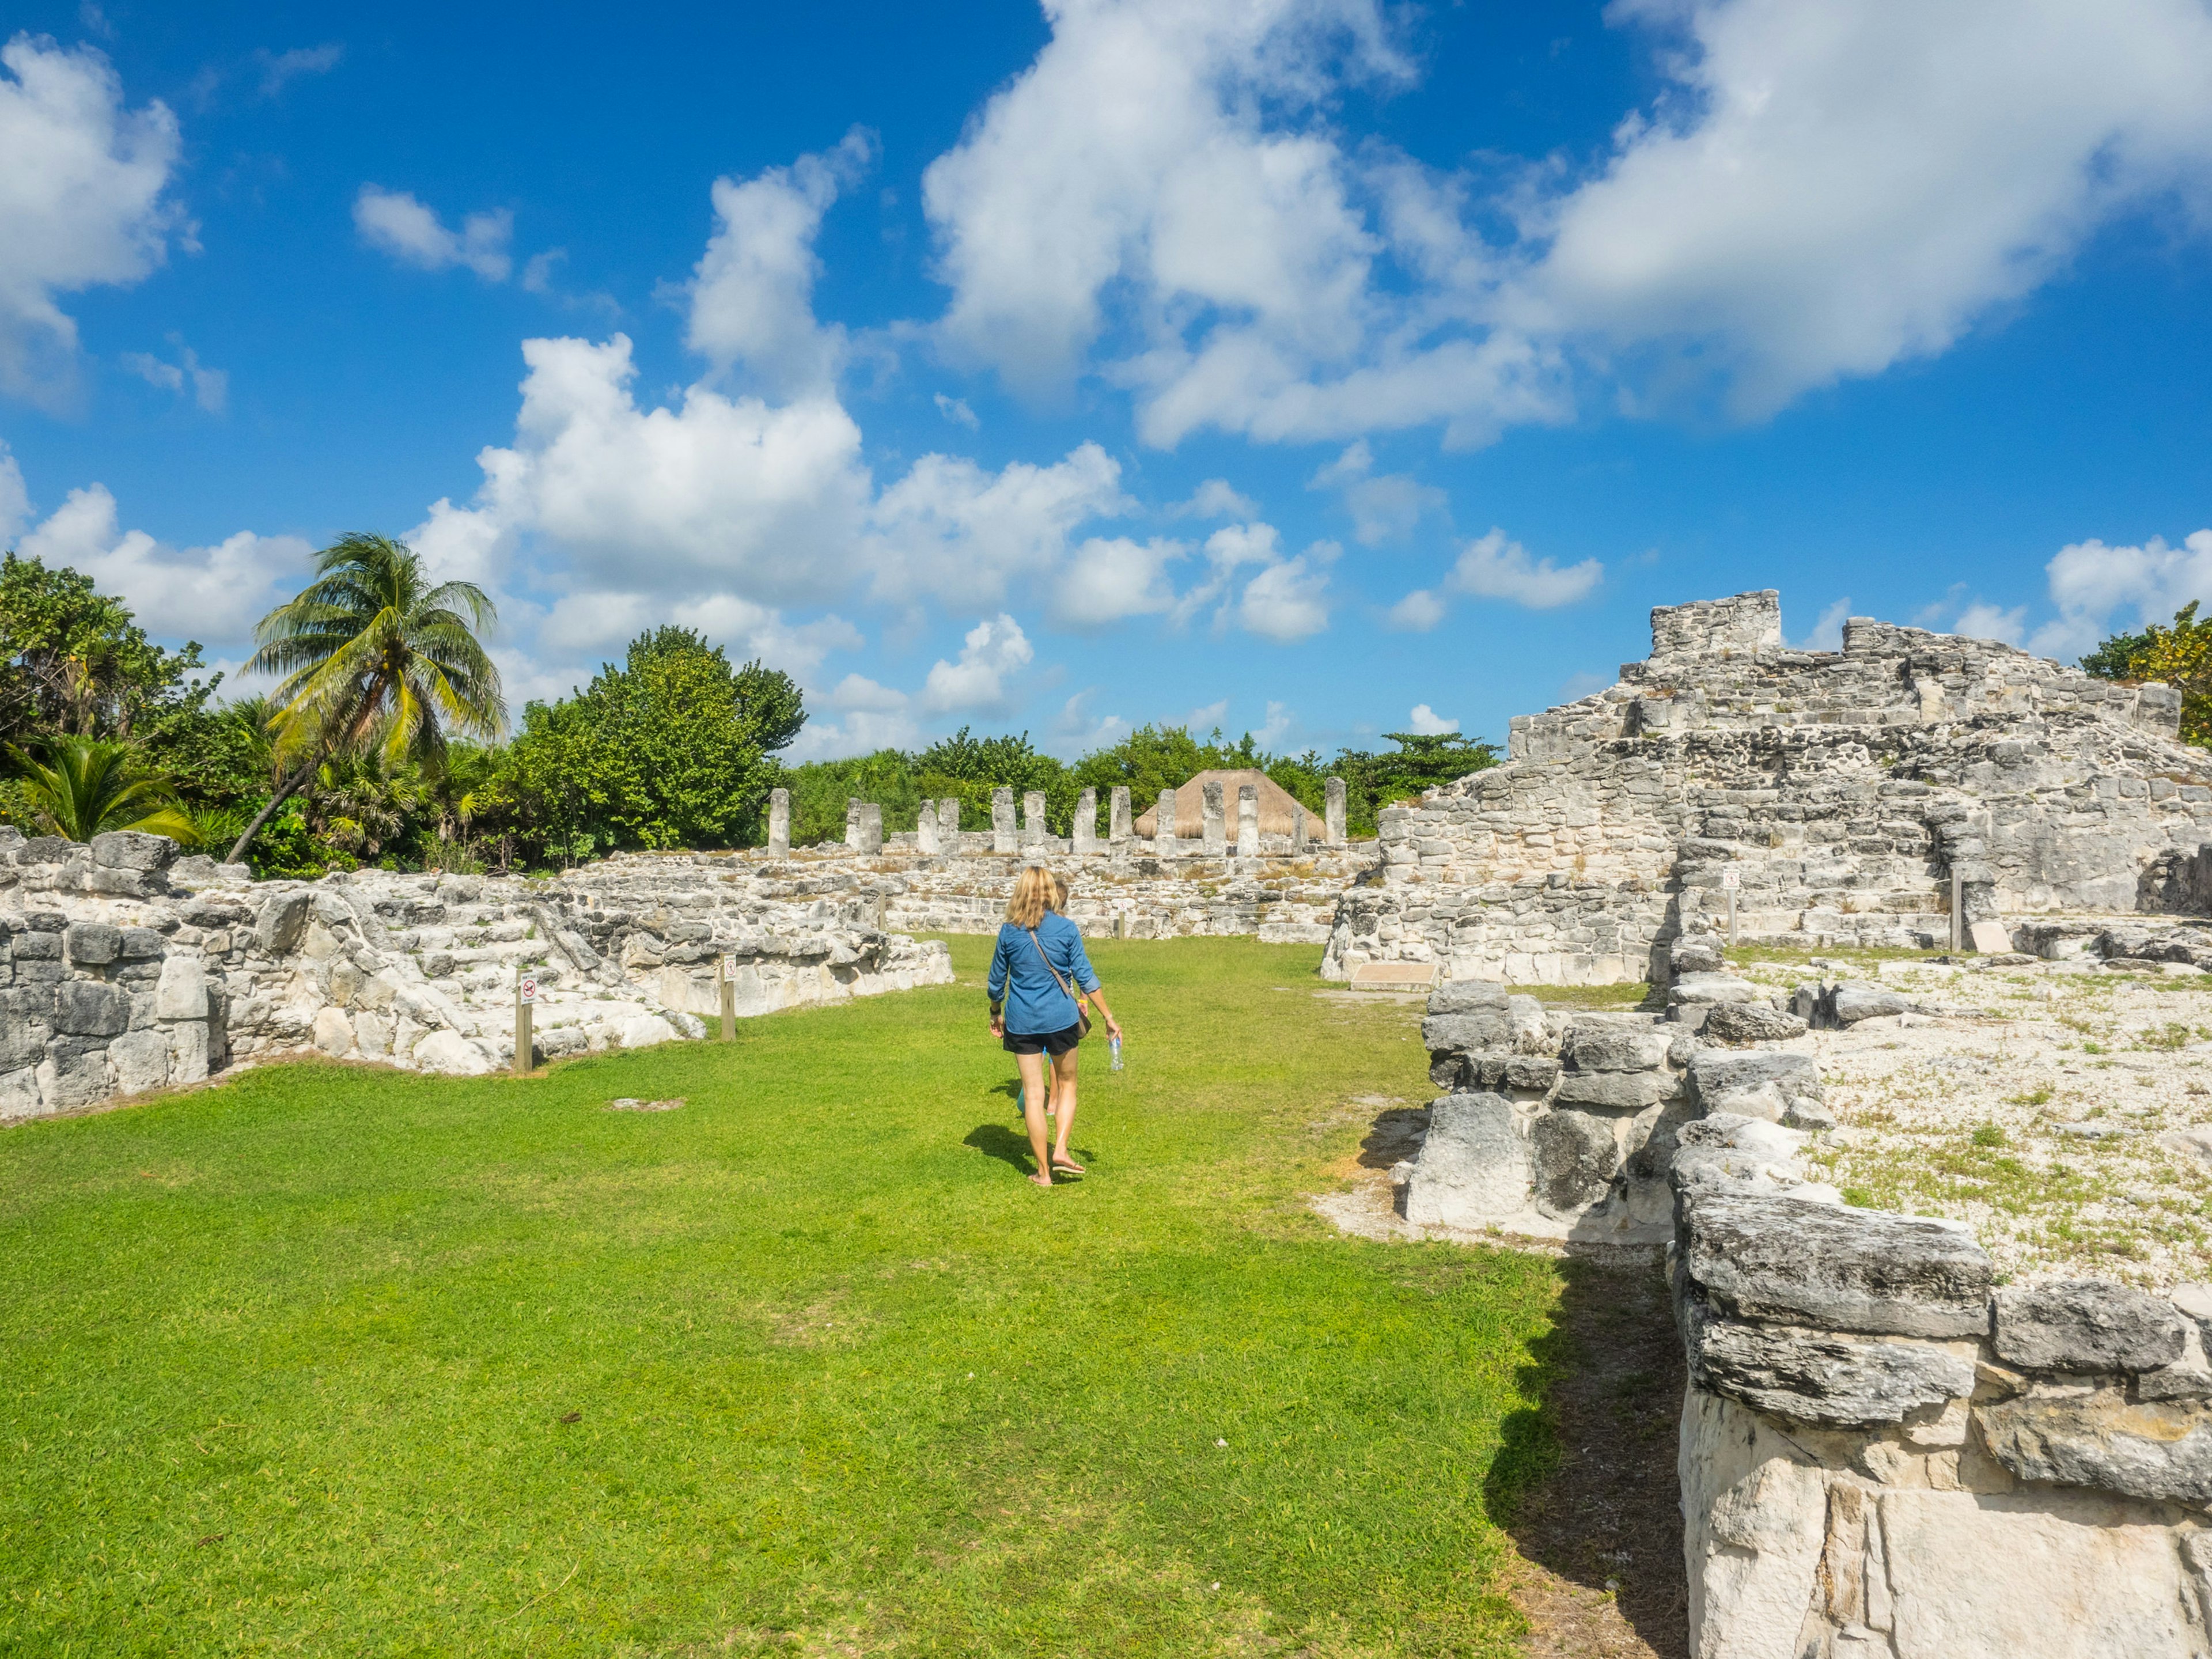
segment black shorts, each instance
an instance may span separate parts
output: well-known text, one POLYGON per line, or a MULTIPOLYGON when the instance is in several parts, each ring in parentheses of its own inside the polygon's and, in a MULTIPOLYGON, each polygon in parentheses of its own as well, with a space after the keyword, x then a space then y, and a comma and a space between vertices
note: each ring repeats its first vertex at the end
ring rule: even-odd
POLYGON ((1073 1050, 1082 1038, 1080 1022, 1060 1031, 1046 1034, 1018 1034, 1008 1032, 1002 1037, 1002 1045, 1006 1051, 1018 1054, 1045 1054, 1056 1057, 1073 1050))

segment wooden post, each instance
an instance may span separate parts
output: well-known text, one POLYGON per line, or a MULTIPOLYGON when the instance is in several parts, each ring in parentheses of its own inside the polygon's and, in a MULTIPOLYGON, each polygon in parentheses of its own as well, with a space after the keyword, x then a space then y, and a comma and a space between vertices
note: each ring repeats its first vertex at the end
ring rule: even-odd
POLYGON ((1954 868, 1951 874, 1950 915, 1950 948, 1954 952, 1963 951, 1966 936, 1963 912, 1963 878, 1960 872, 1954 868))
POLYGON ((726 971, 727 957, 719 953, 716 958, 716 981, 720 1021, 720 1041, 733 1042, 736 1024, 734 985, 726 971))
POLYGON ((525 999, 522 970, 519 963, 517 968, 513 1072, 516 1076, 527 1076, 532 1069, 532 1059, 534 1042, 532 1004, 525 999))
POLYGON ((1738 940, 1737 912, 1737 890, 1730 889, 1726 891, 1727 907, 1727 933, 1729 947, 1733 949, 1736 946, 1738 940))

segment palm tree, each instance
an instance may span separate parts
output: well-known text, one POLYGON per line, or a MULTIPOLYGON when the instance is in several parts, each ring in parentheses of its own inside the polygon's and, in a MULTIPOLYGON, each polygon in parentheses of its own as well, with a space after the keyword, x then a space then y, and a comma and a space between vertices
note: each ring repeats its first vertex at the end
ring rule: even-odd
POLYGON ((198 844, 198 832, 180 807, 170 781, 143 768, 131 744, 67 735, 50 740, 48 763, 43 764, 13 747, 8 751, 19 769, 40 826, 75 842, 88 842, 98 834, 124 830, 164 836, 187 846, 198 844))
POLYGON ((375 745, 390 763, 410 759, 434 769, 444 755, 446 730, 495 739, 507 724, 500 677, 476 635, 496 619, 494 604, 475 584, 457 580, 430 587, 417 555, 403 543, 374 534, 349 533, 318 554, 317 579, 294 599, 270 612, 257 627, 258 650, 246 670, 285 676, 272 696, 279 755, 302 757, 230 849, 229 862, 240 861, 252 838, 289 797, 310 780, 327 754, 375 745))

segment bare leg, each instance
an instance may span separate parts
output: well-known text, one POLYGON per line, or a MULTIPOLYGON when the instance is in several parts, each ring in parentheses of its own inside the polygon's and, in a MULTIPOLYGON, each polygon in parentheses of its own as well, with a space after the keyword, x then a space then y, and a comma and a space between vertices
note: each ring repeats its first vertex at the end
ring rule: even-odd
POLYGON ((1057 1137, 1052 1167, 1078 1175, 1085 1171, 1069 1157, 1069 1140, 1076 1115, 1078 1091, 1078 1050, 1071 1049, 1054 1060, 1054 1089, 1057 1111, 1057 1137))
POLYGON ((1048 1148, 1048 1134, 1043 1107, 1047 1086, 1045 1057, 1040 1054, 1024 1054, 1017 1056, 1022 1082, 1024 1120, 1036 1163, 1036 1172, 1027 1178, 1042 1188, 1053 1186, 1048 1148))

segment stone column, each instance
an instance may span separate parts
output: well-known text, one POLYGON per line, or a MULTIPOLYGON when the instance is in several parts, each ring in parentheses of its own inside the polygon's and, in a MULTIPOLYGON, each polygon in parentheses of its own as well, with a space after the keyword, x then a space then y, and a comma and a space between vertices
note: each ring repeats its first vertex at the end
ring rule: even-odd
POLYGON ((1008 787, 1002 786, 994 789, 992 811, 993 850, 996 854, 1013 854, 1019 851, 1012 790, 1008 787))
POLYGON ((880 854, 883 846, 883 829, 882 809, 879 804, 871 803, 860 804, 857 830, 857 849, 866 856, 880 854))
POLYGON ((787 858, 790 850, 790 799, 788 789, 776 788, 770 793, 768 840, 768 854, 772 858, 787 858))
POLYGON ((1204 856, 1224 857, 1227 848, 1223 787, 1218 780, 1202 785, 1202 841, 1204 856))
POLYGON ((960 801, 957 797, 942 799, 938 805, 939 835, 943 852, 957 854, 961 850, 960 801))
POLYGON ((1237 848, 1238 857, 1255 858, 1260 852, 1257 786, 1246 784, 1238 786, 1237 848))
POLYGON ((1292 816, 1291 849, 1294 855, 1303 855, 1308 851, 1310 837, 1307 811, 1301 804, 1295 810, 1292 816))
POLYGON ((921 856, 935 856, 940 852, 940 847, 936 801, 925 799, 920 805, 916 830, 916 851, 921 856))
POLYGON ((1024 793, 1022 805, 1021 846, 1024 853, 1042 851, 1046 835, 1046 797, 1042 792, 1030 791, 1024 793))
POLYGON ((1176 793, 1171 789, 1164 788, 1160 791, 1156 805, 1156 821, 1154 851, 1157 857, 1170 858, 1179 855, 1180 850, 1176 826, 1176 793))
POLYGON ((1111 791, 1109 800, 1109 843, 1118 846, 1130 840, 1132 833, 1131 793, 1126 786, 1115 786, 1111 791))
POLYGON ((860 825, 861 804, 857 798, 848 798, 847 805, 844 842, 848 848, 858 850, 860 839, 860 825))
POLYGON ((1343 846, 1346 839, 1346 785, 1342 778, 1332 776, 1326 781, 1326 816, 1325 825, 1327 843, 1331 846, 1343 846))
POLYGON ((1079 797, 1073 825, 1072 850, 1078 856, 1094 853, 1097 848, 1097 791, 1093 788, 1082 791, 1079 797))

